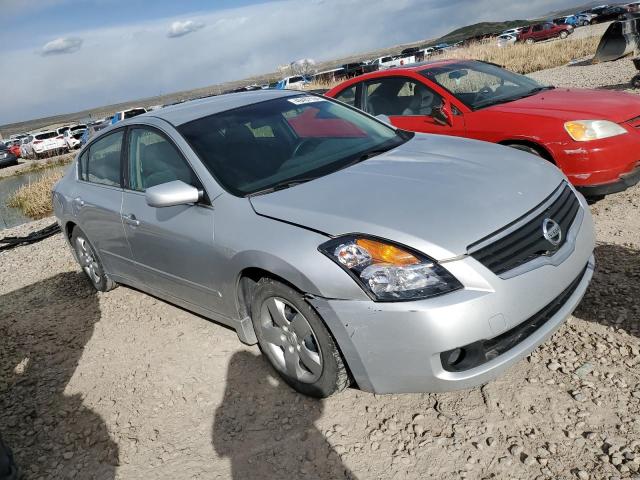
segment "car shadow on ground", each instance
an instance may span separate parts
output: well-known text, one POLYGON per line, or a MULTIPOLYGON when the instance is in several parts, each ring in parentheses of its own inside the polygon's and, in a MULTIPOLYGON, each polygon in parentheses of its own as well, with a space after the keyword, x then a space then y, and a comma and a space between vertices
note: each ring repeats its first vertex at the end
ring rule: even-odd
POLYGON ((344 465, 332 446, 313 423, 321 417, 324 402, 298 394, 281 381, 277 375, 266 363, 264 359, 247 351, 239 351, 231 357, 227 372, 225 393, 223 401, 216 411, 212 432, 213 445, 218 456, 230 458, 233 480, 305 479, 352 479, 356 478, 344 465))
POLYGON ((596 269, 591 283, 582 301, 574 313, 575 317, 581 319, 623 329, 633 335, 640 337, 640 249, 614 244, 598 244, 595 250, 596 269))
POLYGON ((66 272, 0 296, 0 429, 7 445, 13 449, 18 466, 27 478, 97 478, 105 480, 114 478, 118 455, 118 446, 110 437, 105 423, 99 415, 83 405, 81 394, 65 394, 65 389, 75 371, 85 346, 92 335, 95 323, 101 319, 97 295, 82 273, 66 272))
POLYGON ((631 78, 630 81, 626 83, 622 83, 618 84, 602 86, 601 86, 596 89, 603 90, 611 90, 618 91, 632 89, 634 88, 631 83, 631 78))

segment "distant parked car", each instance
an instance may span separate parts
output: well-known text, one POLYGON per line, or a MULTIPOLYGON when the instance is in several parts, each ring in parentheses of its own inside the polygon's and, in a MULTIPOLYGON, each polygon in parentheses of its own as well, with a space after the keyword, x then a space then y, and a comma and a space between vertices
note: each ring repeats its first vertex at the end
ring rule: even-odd
POLYGON ((311 81, 308 78, 302 75, 296 75, 294 76, 289 76, 282 79, 277 83, 276 89, 301 89, 311 81))
POLYGON ((579 26, 580 24, 579 20, 577 15, 571 15, 569 16, 561 17, 553 19, 553 23, 557 25, 562 25, 566 24, 575 27, 579 26))
POLYGON ((629 93, 601 90, 559 89, 542 85, 529 78, 488 63, 468 60, 444 60, 423 65, 371 73, 342 83, 324 94, 364 110, 374 116, 382 115, 393 125, 404 130, 458 136, 498 143, 520 149, 547 159, 562 169, 573 184, 587 196, 595 198, 623 190, 640 182, 640 97, 629 93))
POLYGON ((110 121, 106 120, 102 122, 96 122, 89 125, 87 127, 83 133, 80 138, 80 145, 83 146, 99 131, 110 126, 110 121))
POLYGON ((140 115, 146 113, 147 111, 145 108, 141 107, 134 108, 117 112, 111 118, 111 124, 114 124, 120 121, 140 115))
POLYGON ((373 65, 377 65, 379 69, 385 69, 400 66, 404 64, 404 60, 398 56, 393 56, 385 56, 375 59, 371 62, 373 65))
POLYGON ((81 145, 80 140, 84 132, 87 128, 87 126, 83 124, 73 126, 66 130, 64 134, 64 138, 67 149, 72 150, 80 147, 81 145))
POLYGON ((508 29, 504 31, 503 31, 501 35, 511 35, 517 37, 517 35, 526 27, 517 27, 515 28, 508 29))
POLYGON ((577 13, 578 24, 581 26, 585 26, 590 25, 596 23, 596 20, 598 15, 594 13, 590 12, 582 12, 578 14, 577 13))
POLYGON ((21 151, 20 144, 21 146, 21 141, 20 139, 16 139, 12 141, 11 141, 9 145, 7 145, 8 149, 11 153, 17 157, 21 157, 21 151))
POLYGON ((621 6, 611 6, 601 11, 596 18, 596 23, 601 23, 618 20, 630 11, 626 8, 621 6))
POLYGON ((32 135, 28 135, 20 140, 20 157, 27 159, 33 157, 33 149, 32 145, 33 137, 32 135))
POLYGON ((49 131, 45 131, 34 133, 31 143, 33 154, 36 158, 40 158, 49 155, 57 153, 63 150, 62 144, 58 138, 58 134, 56 130, 49 131))
POLYGON ((503 34, 498 37, 497 43, 498 47, 503 47, 510 46, 516 43, 517 41, 517 37, 513 35, 503 34))
POLYGON ((17 164, 18 162, 18 157, 14 155, 4 143, 0 142, 0 168, 1 168, 17 164))
POLYGON ((573 27, 565 24, 561 25, 557 25, 548 21, 547 23, 541 23, 532 25, 524 28, 518 35, 518 41, 524 42, 528 44, 532 44, 538 41, 548 40, 554 38, 559 38, 564 39, 573 32, 573 27))

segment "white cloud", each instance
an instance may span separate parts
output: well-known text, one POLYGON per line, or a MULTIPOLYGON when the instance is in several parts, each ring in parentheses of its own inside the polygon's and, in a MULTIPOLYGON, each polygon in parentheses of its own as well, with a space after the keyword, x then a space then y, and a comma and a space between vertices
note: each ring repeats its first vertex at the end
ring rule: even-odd
POLYGON ((58 38, 47 43, 43 46, 40 52, 42 56, 51 55, 68 54, 76 52, 81 48, 83 41, 82 39, 74 37, 69 37, 67 38, 58 38))
POLYGON ((180 37, 196 31, 204 27, 204 23, 196 21, 190 20, 184 21, 176 21, 172 23, 167 34, 167 36, 171 38, 180 37))
MULTIPOLYGON (((175 20, 205 25, 197 35, 185 35, 178 41, 167 37, 168 19, 141 21, 115 27, 69 32, 65 37, 85 40, 73 55, 44 55, 31 62, 23 59, 33 51, 28 49, 2 52, 4 63, 21 66, 8 77, 0 77, 3 106, 0 110, 0 124, 15 121, 74 111, 245 78, 257 74, 276 71, 277 66, 303 58, 312 58, 319 62, 402 43, 437 37, 457 27, 475 22, 532 17, 569 4, 573 0, 532 0, 528 2, 505 2, 501 0, 396 0, 392 2, 364 0, 281 0, 228 9, 175 20)), ((53 50, 65 50, 54 43, 53 50)))

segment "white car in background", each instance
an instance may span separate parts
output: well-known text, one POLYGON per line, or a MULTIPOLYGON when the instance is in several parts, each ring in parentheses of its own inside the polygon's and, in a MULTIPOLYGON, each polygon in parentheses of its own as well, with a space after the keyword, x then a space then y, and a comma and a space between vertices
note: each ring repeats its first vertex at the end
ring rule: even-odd
POLYGON ((71 127, 64 132, 65 148, 69 150, 75 149, 81 147, 81 140, 82 136, 86 130, 87 126, 83 124, 79 124, 71 127))
POLYGON ((60 148, 62 149, 66 149, 68 148, 65 140, 65 133, 71 128, 69 125, 61 127, 55 129, 55 130, 57 134, 56 139, 58 142, 60 148))
POLYGON ((511 46, 517 42, 517 37, 513 35, 507 34, 503 34, 498 37, 497 43, 498 47, 504 47, 511 46))
POLYGON ((278 89, 296 89, 300 90, 304 88, 304 86, 310 83, 309 79, 302 75, 296 75, 292 76, 286 77, 280 80, 277 84, 275 88, 278 89))
POLYGON ((377 65, 378 65, 379 69, 385 69, 389 68, 402 66, 405 62, 401 57, 397 56, 385 56, 374 59, 371 63, 377 65))
POLYGON ((518 34, 522 31, 524 27, 515 27, 517 28, 508 29, 502 32, 501 36, 504 35, 509 35, 513 36, 517 38, 518 34))
POLYGON ((31 158, 33 155, 33 149, 32 145, 33 137, 32 135, 28 135, 20 140, 20 146, 21 158, 31 158))
POLYGON ((51 156, 63 149, 61 141, 57 138, 59 133, 55 130, 48 131, 44 131, 33 133, 33 140, 31 141, 31 145, 35 158, 39 158, 47 156, 51 156))

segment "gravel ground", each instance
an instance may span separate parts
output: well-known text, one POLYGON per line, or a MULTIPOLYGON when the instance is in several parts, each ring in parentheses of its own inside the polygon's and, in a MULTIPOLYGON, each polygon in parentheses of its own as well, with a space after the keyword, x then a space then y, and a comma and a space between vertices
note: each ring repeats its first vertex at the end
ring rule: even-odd
MULTIPOLYGON (((374 395, 351 389, 321 402, 297 395, 279 381, 255 348, 241 345, 231 330, 129 288, 121 287, 104 295, 90 289, 60 236, 0 254, 0 428, 28 479, 92 478, 101 479, 195 478, 240 479, 302 478, 321 479, 594 479, 639 478, 640 458, 640 186, 592 205, 597 229, 597 270, 587 295, 575 313, 553 338, 496 380, 478 389, 442 394, 374 395)), ((7 235, 20 235, 49 224, 50 218, 2 232, 7 235)))

